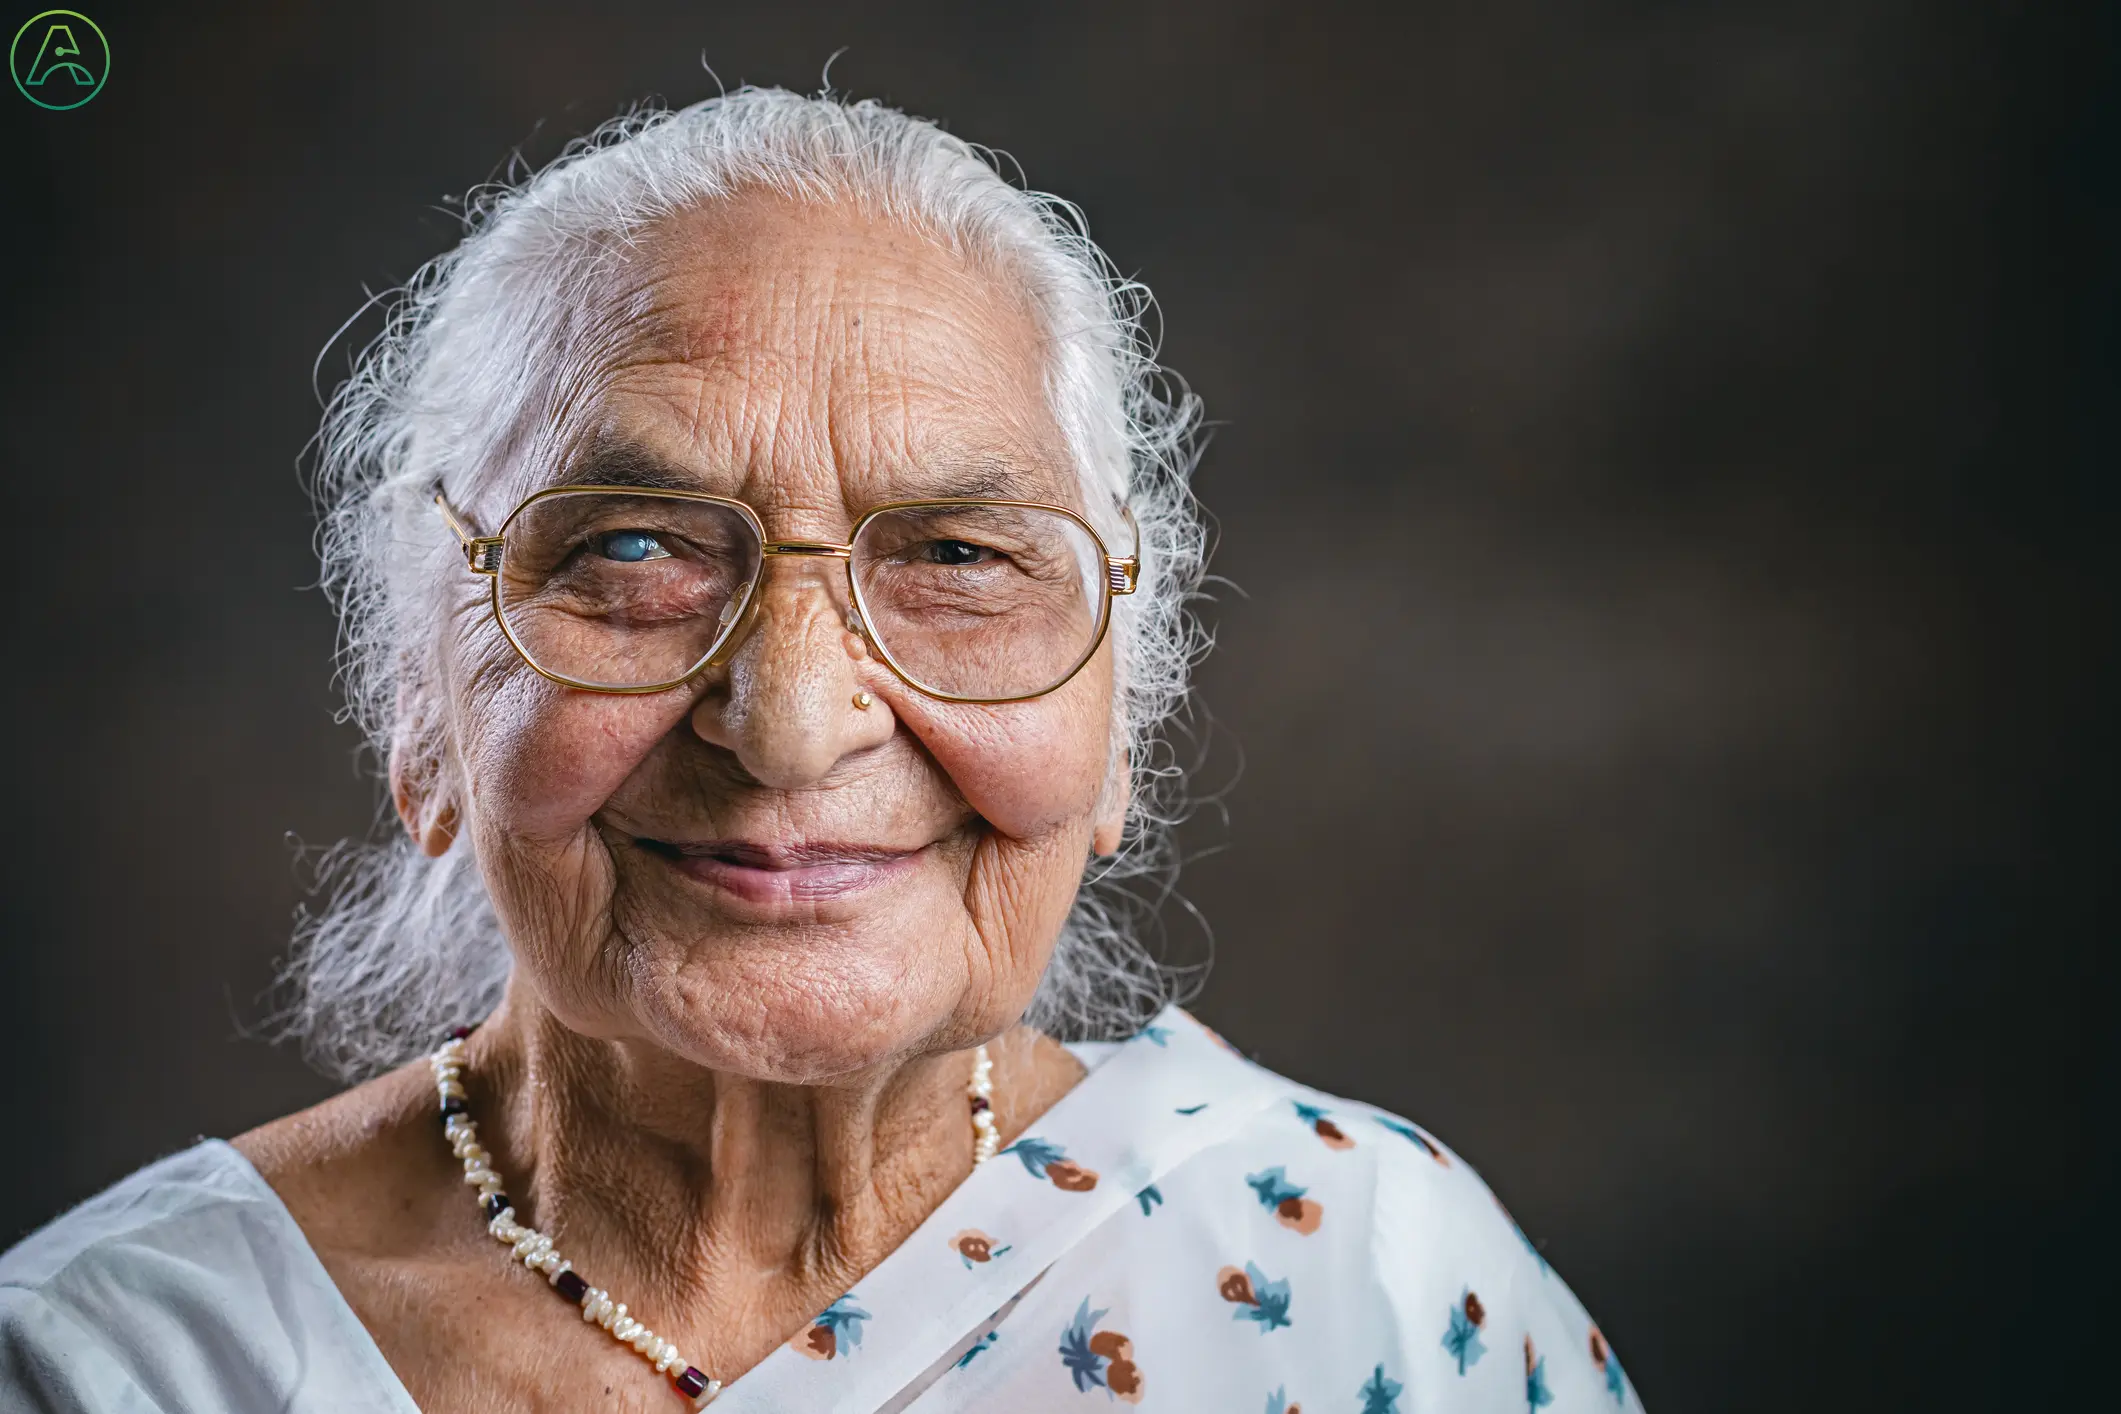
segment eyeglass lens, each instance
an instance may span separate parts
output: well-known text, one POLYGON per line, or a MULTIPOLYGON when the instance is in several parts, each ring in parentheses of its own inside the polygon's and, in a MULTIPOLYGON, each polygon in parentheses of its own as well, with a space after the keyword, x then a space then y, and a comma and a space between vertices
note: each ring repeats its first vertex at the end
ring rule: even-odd
MULTIPOLYGON (((608 492, 563 492, 526 503, 507 524, 495 595, 504 626, 525 656, 547 673, 592 687, 639 688, 674 683, 700 667, 734 623, 759 576, 763 550, 753 524, 736 509, 712 502, 608 492)), ((871 516, 857 535, 851 564, 857 602, 875 643, 917 687, 948 696, 996 699, 1035 695, 1065 682, 1096 645, 1105 609, 1103 551, 1082 525, 1054 510, 973 503, 904 508, 871 516)))

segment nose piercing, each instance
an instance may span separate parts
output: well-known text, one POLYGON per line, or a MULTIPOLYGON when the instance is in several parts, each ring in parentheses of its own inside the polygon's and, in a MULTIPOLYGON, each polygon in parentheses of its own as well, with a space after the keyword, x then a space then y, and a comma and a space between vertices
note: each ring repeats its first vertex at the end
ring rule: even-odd
POLYGON ((874 699, 868 691, 857 691, 852 698, 853 705, 856 709, 865 711, 870 708, 874 699))

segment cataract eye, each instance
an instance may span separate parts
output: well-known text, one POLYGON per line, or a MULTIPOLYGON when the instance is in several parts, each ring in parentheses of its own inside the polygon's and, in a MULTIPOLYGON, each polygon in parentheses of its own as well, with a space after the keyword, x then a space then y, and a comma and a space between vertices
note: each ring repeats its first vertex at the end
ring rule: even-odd
POLYGON ((600 554, 611 560, 626 563, 636 563, 649 560, 669 557, 669 553, 652 534, 641 531, 626 530, 605 533, 596 537, 593 543, 600 554))

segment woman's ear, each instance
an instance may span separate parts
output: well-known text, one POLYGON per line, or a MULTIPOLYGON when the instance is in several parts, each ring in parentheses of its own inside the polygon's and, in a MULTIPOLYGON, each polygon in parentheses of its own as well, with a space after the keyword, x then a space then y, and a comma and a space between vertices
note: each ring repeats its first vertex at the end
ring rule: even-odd
POLYGON ((1117 852, 1122 841, 1127 813, 1131 802, 1131 785, 1130 754, 1124 749, 1118 753, 1102 794, 1093 828, 1092 849, 1097 855, 1110 856, 1117 852))
POLYGON ((431 767, 422 771, 410 770, 404 750, 393 750, 390 763, 389 776, 395 810, 408 833, 428 857, 438 858, 448 851, 456 837, 457 815, 455 805, 439 787, 440 772, 431 767))

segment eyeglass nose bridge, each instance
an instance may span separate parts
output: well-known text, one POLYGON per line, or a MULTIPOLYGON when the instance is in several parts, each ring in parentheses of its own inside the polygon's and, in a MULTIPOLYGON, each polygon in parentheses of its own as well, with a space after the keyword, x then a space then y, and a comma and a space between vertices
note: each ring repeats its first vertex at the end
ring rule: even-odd
POLYGON ((766 557, 783 556, 803 556, 824 557, 851 560, 853 548, 852 544, 814 541, 781 541, 762 543, 761 554, 766 557))
POLYGON ((760 573, 756 575, 741 600, 732 600, 725 613, 730 620, 712 651, 700 665, 701 669, 725 666, 748 639, 755 625, 760 603, 764 597, 764 564, 767 559, 779 557, 799 557, 836 559, 851 564, 845 622, 848 631, 857 633, 873 653, 873 639, 852 589, 851 576, 852 544, 820 541, 776 541, 760 543, 760 573))

